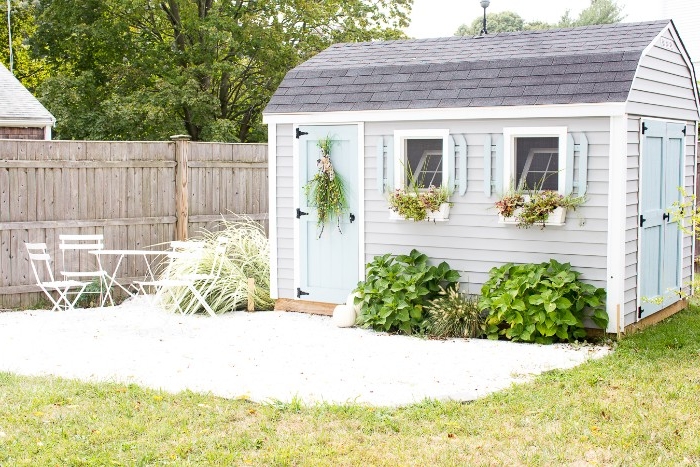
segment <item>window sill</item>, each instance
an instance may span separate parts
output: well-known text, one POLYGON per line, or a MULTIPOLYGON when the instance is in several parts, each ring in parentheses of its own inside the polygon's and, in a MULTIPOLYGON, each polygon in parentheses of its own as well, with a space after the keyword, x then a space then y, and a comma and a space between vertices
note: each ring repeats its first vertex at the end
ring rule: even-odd
MULTIPOLYGON (((449 221, 450 203, 441 203, 439 211, 434 211, 428 212, 428 216, 424 221, 440 222, 449 221)), ((405 218, 395 211, 389 209, 389 219, 394 220, 411 221, 415 220, 412 218, 405 218)))
MULTIPOLYGON (((561 226, 565 225, 566 215, 566 208, 557 207, 553 212, 549 214, 548 218, 545 222, 545 225, 550 226, 561 226)), ((513 225, 517 225, 517 219, 518 209, 513 216, 506 218, 499 214, 499 224, 513 225)))

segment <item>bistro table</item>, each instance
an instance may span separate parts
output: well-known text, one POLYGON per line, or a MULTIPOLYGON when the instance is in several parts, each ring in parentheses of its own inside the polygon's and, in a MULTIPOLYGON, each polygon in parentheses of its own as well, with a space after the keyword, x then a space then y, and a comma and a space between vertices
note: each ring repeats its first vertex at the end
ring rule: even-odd
MULTIPOLYGON (((95 250, 88 252, 96 256, 100 269, 106 271, 102 264, 102 257, 107 256, 112 256, 117 257, 117 261, 112 273, 106 272, 108 280, 107 289, 110 290, 115 285, 119 287, 126 292, 130 296, 138 295, 138 290, 134 294, 115 279, 118 277, 119 269, 125 257, 128 256, 142 257, 145 262, 147 270, 147 277, 155 281, 155 276, 151 266, 151 260, 156 256, 166 255, 171 252, 167 250, 132 250, 128 249, 118 250, 95 250)), ((111 293, 110 298, 111 301, 111 293)))

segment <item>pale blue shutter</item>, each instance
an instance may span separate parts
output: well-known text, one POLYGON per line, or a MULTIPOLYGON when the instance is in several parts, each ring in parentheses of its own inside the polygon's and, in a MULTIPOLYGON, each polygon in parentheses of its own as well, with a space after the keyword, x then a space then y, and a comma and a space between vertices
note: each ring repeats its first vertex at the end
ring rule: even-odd
POLYGON ((495 142, 493 147, 495 154, 495 181, 494 185, 496 193, 501 194, 503 193, 503 179, 504 165, 503 142, 503 134, 498 134, 494 136, 495 142))
POLYGON ((579 144, 575 143, 572 133, 567 133, 567 140, 566 181, 566 195, 571 194, 575 186, 577 189, 577 195, 581 196, 585 195, 587 189, 588 153, 588 140, 584 133, 580 133, 579 138, 579 144), (578 177, 576 182, 574 182, 574 153, 578 153, 578 177))
POLYGON ((384 163, 384 139, 381 135, 377 140, 376 149, 376 178, 377 188, 380 193, 385 193, 384 163))
POLYGON ((394 136, 385 136, 384 139, 386 158, 386 186, 388 190, 394 188, 394 136))
POLYGON ((484 187, 484 194, 488 197, 490 197, 492 193, 492 156, 491 135, 487 134, 485 137, 483 154, 484 160, 484 181, 483 179, 484 187))
POLYGON ((451 135, 453 150, 451 153, 455 154, 455 159, 457 166, 457 179, 454 185, 455 190, 462 196, 466 193, 467 189, 467 145, 465 137, 461 134, 451 135))

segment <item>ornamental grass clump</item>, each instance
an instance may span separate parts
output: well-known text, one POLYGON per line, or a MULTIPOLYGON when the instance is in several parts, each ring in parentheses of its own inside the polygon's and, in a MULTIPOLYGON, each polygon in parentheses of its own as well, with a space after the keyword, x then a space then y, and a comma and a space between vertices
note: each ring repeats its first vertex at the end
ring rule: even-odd
POLYGON ((446 289, 441 287, 437 298, 430 301, 427 309, 428 315, 428 322, 427 331, 430 335, 441 338, 465 338, 480 337, 484 332, 484 320, 478 304, 478 296, 467 294, 460 291, 459 283, 455 285, 446 289))
MULTIPOLYGON (((247 308, 249 294, 248 279, 253 278, 255 285, 253 295, 255 310, 270 310, 275 302, 270 298, 269 269, 269 243, 263 227, 258 223, 246 217, 241 217, 233 221, 222 221, 220 231, 205 231, 200 239, 194 240, 204 242, 203 256, 179 257, 170 265, 166 273, 175 278, 210 272, 215 258, 214 252, 220 238, 226 238, 226 253, 224 257, 220 277, 211 285, 204 281, 194 284, 200 292, 210 291, 205 298, 216 314, 247 308)), ((182 290, 173 294, 164 294, 163 300, 166 305, 171 305, 176 296, 181 302, 181 308, 194 312, 203 311, 189 291, 182 290)))
POLYGON ((304 187, 308 205, 317 208, 317 225, 320 229, 319 238, 322 234, 326 223, 335 221, 340 232, 340 218, 348 209, 346 189, 343 178, 335 171, 331 161, 331 151, 334 140, 329 136, 317 142, 321 154, 317 162, 318 171, 314 176, 304 187))

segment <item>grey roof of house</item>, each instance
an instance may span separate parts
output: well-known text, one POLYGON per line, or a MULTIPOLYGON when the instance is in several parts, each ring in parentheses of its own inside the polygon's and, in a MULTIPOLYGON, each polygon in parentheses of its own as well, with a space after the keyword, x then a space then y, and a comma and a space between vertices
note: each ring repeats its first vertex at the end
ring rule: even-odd
POLYGON ((0 127, 3 120, 23 121, 25 120, 29 123, 43 122, 47 123, 55 121, 54 117, 15 77, 4 65, 0 63, 0 127))
POLYGON ((624 102, 627 98, 642 51, 669 24, 668 20, 640 23, 623 23, 551 30, 493 34, 477 37, 462 37, 335 44, 287 73, 265 110, 266 114, 283 113, 399 109, 442 108, 616 102, 624 102))

